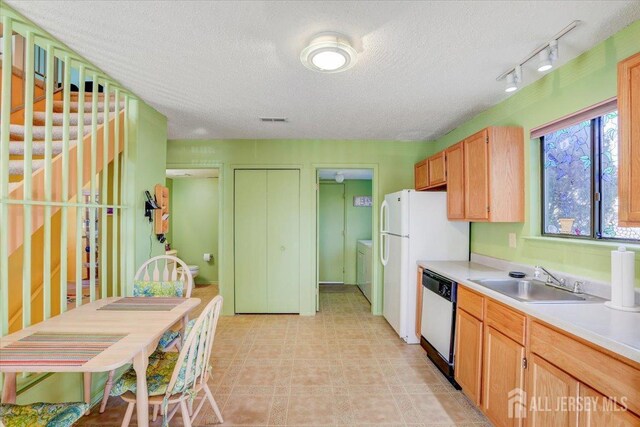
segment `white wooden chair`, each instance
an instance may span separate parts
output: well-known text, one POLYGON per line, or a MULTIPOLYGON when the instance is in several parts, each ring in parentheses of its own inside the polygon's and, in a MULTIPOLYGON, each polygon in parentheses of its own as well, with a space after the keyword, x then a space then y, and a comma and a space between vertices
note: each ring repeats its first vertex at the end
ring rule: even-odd
MULTIPOLYGON (((135 281, 162 282, 182 282, 184 285, 182 291, 183 298, 190 298, 194 282, 190 271, 186 263, 177 257, 168 255, 161 255, 152 258, 143 263, 136 273, 134 279, 135 281)), ((179 332, 172 330, 168 330, 161 338, 159 342, 158 349, 162 351, 167 351, 174 347, 180 350, 181 340, 181 336, 179 332)), ((115 371, 110 371, 105 387, 99 412, 103 413, 105 409, 113 383, 115 371)), ((139 296, 173 296, 168 294, 155 295, 151 292, 140 291, 139 296)), ((189 318, 185 317, 182 324, 183 330, 189 318)), ((137 296, 134 291, 134 296, 137 296)))
MULTIPOLYGON (((149 404, 161 408, 161 413, 166 420, 162 425, 166 425, 180 408, 184 427, 191 427, 203 406, 205 401, 209 402, 220 423, 224 422, 219 408, 207 383, 210 375, 210 360, 216 329, 222 306, 223 300, 222 296, 216 296, 205 308, 187 333, 182 349, 176 358, 174 353, 165 353, 166 361, 158 362, 147 369, 147 377, 149 389, 149 404), (194 411, 192 406, 193 400, 203 391, 204 395, 194 411), (168 366, 174 367, 171 372, 165 371, 168 366), (169 411, 171 404, 175 406, 169 411)), ((122 424, 123 427, 129 426, 136 402, 135 385, 135 371, 131 370, 124 375, 120 381, 130 385, 124 386, 129 389, 120 396, 128 405, 122 424)))

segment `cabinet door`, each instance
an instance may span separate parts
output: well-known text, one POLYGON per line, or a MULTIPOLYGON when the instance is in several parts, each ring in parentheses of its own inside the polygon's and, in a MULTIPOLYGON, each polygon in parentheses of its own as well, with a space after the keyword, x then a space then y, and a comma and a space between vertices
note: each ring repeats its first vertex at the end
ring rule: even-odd
POLYGON ((267 279, 267 304, 269 313, 299 313, 300 301, 299 291, 300 287, 300 197, 299 170, 268 170, 267 175, 267 264, 266 270, 253 270, 255 275, 261 275, 266 271, 267 279))
POLYGON ((576 401, 578 393, 578 381, 563 371, 536 355, 532 355, 529 366, 529 375, 527 383, 527 403, 535 402, 536 408, 529 407, 528 422, 528 427, 565 426, 576 426, 577 414, 568 404, 566 410, 557 410, 566 402, 576 401))
POLYGON ((522 396, 524 373, 524 361, 525 351, 523 346, 490 327, 484 328, 483 389, 482 406, 485 413, 494 424, 499 427, 508 426, 518 426, 522 424, 523 417, 516 417, 518 402, 513 402, 514 396, 522 396))
POLYGON ((267 249, 267 170, 235 170, 234 204, 234 227, 235 287, 235 313, 267 313, 267 261, 266 257, 267 249))
POLYGON ((429 187, 431 187, 446 184, 446 173, 445 154, 444 150, 428 159, 428 183, 429 187))
POLYGON ((474 221, 485 221, 489 219, 489 170, 488 147, 488 131, 484 130, 464 140, 465 187, 465 218, 474 221))
POLYGON ((618 101, 619 123, 619 176, 618 180, 619 202, 619 226, 640 226, 640 166, 640 54, 637 54, 619 63, 618 68, 618 101))
POLYGON ((414 168, 415 190, 421 190, 426 188, 429 186, 428 163, 427 159, 415 164, 414 168))
POLYGON ((462 388, 463 392, 469 397, 476 406, 480 406, 481 394, 481 375, 483 339, 482 341, 483 327, 483 323, 463 310, 458 309, 456 313, 455 369, 455 379, 462 388))
POLYGON ((449 219, 465 219, 465 208, 464 153, 464 142, 459 142, 446 150, 447 195, 447 210, 449 219))
POLYGON ((419 341, 421 337, 422 309, 422 303, 423 289, 422 282, 423 268, 419 267, 417 270, 416 293, 416 308, 415 331, 415 335, 419 341))
POLYGON ((584 405, 578 416, 578 425, 581 427, 597 427, 604 426, 627 427, 635 427, 640 426, 640 418, 627 410, 623 401, 618 401, 610 400, 605 396, 581 383, 579 383, 579 391, 580 401, 589 405, 584 405))

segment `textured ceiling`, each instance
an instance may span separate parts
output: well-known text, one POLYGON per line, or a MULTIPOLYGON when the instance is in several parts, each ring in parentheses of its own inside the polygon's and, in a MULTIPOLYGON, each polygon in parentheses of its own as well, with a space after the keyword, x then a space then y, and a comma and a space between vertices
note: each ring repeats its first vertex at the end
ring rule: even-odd
MULTIPOLYGON (((494 79, 573 20, 580 19, 584 23, 560 41, 560 65, 640 18, 640 1, 462 1, 404 2, 274 1, 232 2, 183 1, 163 2, 135 1, 29 1, 7 0, 9 4, 80 53, 168 117, 170 138, 277 138, 430 140, 437 138, 488 107, 504 99, 503 83, 494 79), (359 55, 356 67, 343 73, 321 74, 306 69, 299 61, 299 53, 313 35, 323 31, 338 31, 352 38, 359 55), (288 117, 288 123, 261 123, 259 116, 288 117)), ((531 64, 525 71, 525 84, 540 77, 531 64)))

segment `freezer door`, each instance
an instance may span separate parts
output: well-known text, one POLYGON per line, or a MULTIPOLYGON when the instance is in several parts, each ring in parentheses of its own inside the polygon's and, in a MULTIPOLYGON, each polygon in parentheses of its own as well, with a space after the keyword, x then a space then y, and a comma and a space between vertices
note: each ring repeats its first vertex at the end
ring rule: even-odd
POLYGON ((385 216, 384 231, 390 234, 401 236, 407 236, 409 233, 409 194, 410 190, 403 190, 399 192, 388 194, 385 197, 385 216))
POLYGON ((389 323, 401 338, 405 338, 406 322, 402 310, 405 298, 403 286, 403 278, 406 277, 406 271, 407 265, 405 261, 407 256, 408 248, 408 239, 392 235, 386 235, 387 246, 388 250, 388 260, 384 270, 384 288, 383 315, 389 323))

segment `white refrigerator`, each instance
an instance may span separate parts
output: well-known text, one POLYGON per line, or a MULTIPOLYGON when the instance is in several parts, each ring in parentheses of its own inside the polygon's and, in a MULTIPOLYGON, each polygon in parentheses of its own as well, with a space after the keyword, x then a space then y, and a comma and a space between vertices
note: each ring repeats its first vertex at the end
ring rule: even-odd
POLYGON ((449 260, 460 261, 469 259, 469 223, 449 221, 447 217, 446 192, 418 192, 414 190, 404 190, 386 195, 380 209, 380 255, 384 270, 383 315, 389 323, 403 340, 411 344, 420 343, 415 333, 416 310, 417 260, 449 260))

